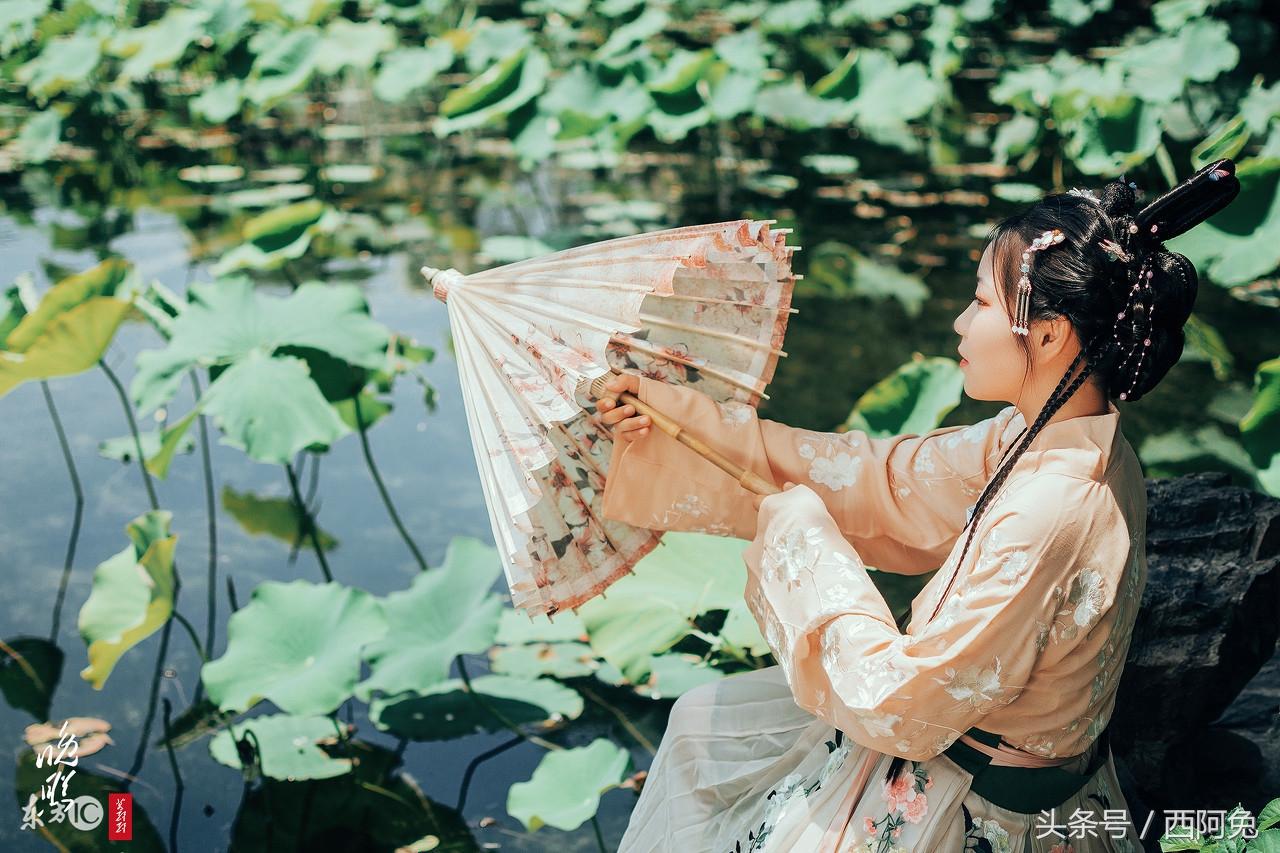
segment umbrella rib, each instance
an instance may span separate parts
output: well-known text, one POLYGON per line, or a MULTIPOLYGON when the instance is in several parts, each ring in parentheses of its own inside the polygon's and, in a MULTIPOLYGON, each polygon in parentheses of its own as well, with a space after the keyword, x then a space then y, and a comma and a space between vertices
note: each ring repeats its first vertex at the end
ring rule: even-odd
MULTIPOLYGON (((657 294, 655 288, 648 285, 614 281, 602 279, 564 278, 530 275, 515 281, 503 280, 467 280, 466 285, 478 284, 497 289, 536 283, 551 288, 574 288, 586 285, 601 285, 614 288, 652 293, 662 299, 701 302, 757 309, 774 310, 782 310, 775 306, 742 300, 735 300, 675 293, 669 294, 657 294)), ((787 308, 787 313, 798 313, 798 308, 787 308)), ((759 282, 744 282, 748 284, 759 284, 759 282)))
POLYGON ((759 391, 737 379, 711 366, 695 364, 692 360, 673 354, 666 350, 648 345, 629 335, 625 338, 615 335, 610 339, 666 360, 677 362, 696 369, 701 372, 709 374, 720 378, 728 383, 752 394, 759 393, 764 400, 770 399, 769 395, 763 391, 759 391))
MULTIPOLYGON (((772 306, 751 302, 690 295, 674 293, 660 297, 664 299, 701 302, 713 304, 719 304, 760 309, 779 310, 776 306, 772 306)), ((788 308, 787 313, 798 313, 800 309, 794 308, 788 308)))
MULTIPOLYGON (((707 238, 717 234, 721 235, 730 230, 736 230, 746 223, 757 222, 771 225, 778 220, 760 220, 736 219, 717 223, 689 226, 680 226, 661 231, 635 235, 629 235, 573 247, 559 251, 552 256, 558 258, 575 258, 583 254, 592 254, 603 251, 611 251, 634 244, 641 245, 654 242, 660 237, 664 243, 683 238, 688 239, 707 238)), ((532 263, 539 260, 535 258, 516 262, 507 267, 532 263)), ((753 237, 763 249, 764 243, 757 238, 753 237)))
POLYGON ((786 352, 763 342, 755 340, 739 334, 679 322, 653 315, 643 313, 639 315, 641 320, 652 324, 685 331, 695 332, 706 336, 739 342, 745 345, 758 349, 762 349, 781 356, 787 356, 786 352))

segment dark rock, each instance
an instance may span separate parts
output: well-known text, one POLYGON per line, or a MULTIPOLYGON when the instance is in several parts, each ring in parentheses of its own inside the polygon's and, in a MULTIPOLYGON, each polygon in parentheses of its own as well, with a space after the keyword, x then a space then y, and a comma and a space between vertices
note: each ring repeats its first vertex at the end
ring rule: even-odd
MULTIPOLYGON (((1147 581, 1111 723, 1113 752, 1132 788, 1125 792, 1133 811, 1135 801, 1157 810, 1145 842, 1164 833, 1164 810, 1229 810, 1239 802, 1256 815, 1280 790, 1266 785, 1277 763, 1275 718, 1280 704, 1280 665, 1275 660, 1280 623, 1280 499, 1230 484, 1230 475, 1212 471, 1166 480, 1148 480, 1147 581)), ((1140 828, 1147 812, 1132 815, 1140 828)))

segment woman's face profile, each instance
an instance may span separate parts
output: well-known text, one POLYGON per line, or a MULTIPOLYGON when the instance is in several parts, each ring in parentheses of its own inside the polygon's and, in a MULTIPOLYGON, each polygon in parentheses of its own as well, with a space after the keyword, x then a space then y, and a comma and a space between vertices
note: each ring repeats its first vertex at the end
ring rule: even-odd
POLYGON ((1015 402, 1023 383, 1025 371, 1025 355, 1011 330, 1011 309, 1005 302, 1002 289, 995 277, 992 243, 987 243, 979 263, 973 298, 953 324, 953 329, 960 337, 958 352, 962 356, 961 367, 964 378, 964 392, 975 400, 1015 402))

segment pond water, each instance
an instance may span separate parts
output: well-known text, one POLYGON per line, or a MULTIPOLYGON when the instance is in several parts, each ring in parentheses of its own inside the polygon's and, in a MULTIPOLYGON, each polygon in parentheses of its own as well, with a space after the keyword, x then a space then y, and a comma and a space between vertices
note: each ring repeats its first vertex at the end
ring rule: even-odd
MULTIPOLYGON (((382 174, 370 182, 319 183, 317 196, 349 211, 378 214, 394 210, 340 257, 299 262, 301 277, 359 282, 376 319, 438 352, 422 371, 435 391, 435 408, 425 406, 421 387, 403 379, 393 388, 394 413, 370 431, 371 446, 399 512, 429 565, 437 566, 454 536, 492 540, 448 341, 447 310, 425 288, 416 270, 423 263, 470 272, 496 262, 474 254, 485 237, 518 234, 565 246, 635 231, 744 217, 771 218, 796 229, 797 271, 807 274, 808 250, 830 240, 921 275, 931 293, 915 317, 894 299, 799 297, 765 416, 801 426, 834 429, 866 388, 917 354, 955 356, 952 320, 968 300, 985 227, 1014 206, 989 197, 985 178, 929 179, 875 166, 876 182, 822 176, 775 149, 763 160, 702 152, 632 154, 602 168, 547 168, 523 177, 499 152, 426 158, 420 136, 394 136, 292 149, 283 129, 272 146, 205 152, 250 169, 299 163, 312 183, 317 166, 359 160, 382 174), (966 190, 962 199, 929 200, 929 192, 966 190)), ((133 784, 136 812, 182 849, 357 848, 363 839, 397 836, 372 786, 305 782, 247 794, 237 771, 211 759, 204 739, 174 751, 182 795, 162 745, 164 699, 175 718, 194 701, 201 660, 181 626, 153 635, 124 656, 101 692, 77 675, 88 661, 75 619, 91 588, 93 567, 122 548, 124 526, 148 507, 138 466, 101 457, 98 442, 129 433, 116 391, 101 370, 48 382, 83 486, 82 517, 40 384, 30 382, 1 400, 0 552, 10 585, 0 602, 0 637, 46 637, 65 654, 49 717, 94 716, 110 721, 113 745, 81 760, 80 772, 116 779, 142 759, 133 784)), ((196 188, 176 176, 194 154, 163 146, 152 152, 13 176, 0 193, 0 256, 8 279, 29 271, 39 288, 117 253, 176 292, 210 277, 208 255, 226 236, 225 217, 212 201, 221 187, 196 188)), ((218 653, 225 647, 230 581, 242 606, 262 580, 323 579, 314 551, 238 521, 232 507, 270 507, 290 498, 284 472, 215 441, 211 446, 216 504, 216 575, 210 588, 205 483, 198 451, 180 456, 159 488, 161 506, 172 511, 182 583, 180 609, 202 637, 213 599, 218 653)), ((531 775, 544 749, 520 742, 484 761, 464 780, 470 762, 513 739, 509 732, 404 744, 370 725, 365 705, 351 699, 338 715, 356 725, 356 738, 375 747, 366 765, 399 767, 437 811, 442 849, 597 850, 596 826, 528 833, 505 809, 508 788, 531 775)), ((326 555, 336 580, 381 595, 407 587, 419 569, 383 507, 355 436, 307 462, 302 488, 315 490, 318 526, 337 543, 326 555)), ((1125 431, 1136 448, 1149 436, 1213 424, 1215 406, 1229 407, 1268 352, 1267 309, 1239 302, 1203 282, 1197 314, 1224 333, 1235 363, 1223 380, 1193 350, 1159 390, 1125 414, 1125 431)), ((592 702, 562 739, 569 746, 606 736, 631 750, 637 770, 651 758, 608 709, 592 702)), ((598 694, 657 744, 669 705, 602 685, 598 694)), ((135 322, 123 326, 105 360, 127 385, 138 351, 161 346, 151 327, 135 322)), ((613 790, 603 796, 598 830, 606 848, 615 848, 636 797, 631 790, 613 790)), ((0 826, 0 850, 47 849, 12 813, 0 826)), ((3 702, 0 727, 16 761, 30 715, 3 702)), ((968 423, 998 411, 996 404, 963 400, 943 423, 968 423)), ((1192 452, 1161 464, 1162 473, 1219 464, 1192 452)), ((287 281, 266 279, 261 288, 287 295, 287 281)), ((472 676, 486 669, 485 655, 467 657, 472 676)))

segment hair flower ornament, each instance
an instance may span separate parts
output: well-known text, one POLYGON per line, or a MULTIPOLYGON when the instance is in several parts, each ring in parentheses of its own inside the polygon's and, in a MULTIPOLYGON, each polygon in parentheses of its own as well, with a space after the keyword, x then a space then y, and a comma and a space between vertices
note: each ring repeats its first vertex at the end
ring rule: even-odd
POLYGON ((1014 323, 1010 328, 1014 334, 1029 335, 1029 312, 1031 300, 1031 286, 1029 277, 1031 254, 1062 242, 1065 238, 1063 232, 1058 227, 1044 232, 1041 236, 1034 239, 1022 254, 1020 269, 1021 273, 1019 281, 1014 323))

